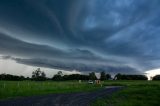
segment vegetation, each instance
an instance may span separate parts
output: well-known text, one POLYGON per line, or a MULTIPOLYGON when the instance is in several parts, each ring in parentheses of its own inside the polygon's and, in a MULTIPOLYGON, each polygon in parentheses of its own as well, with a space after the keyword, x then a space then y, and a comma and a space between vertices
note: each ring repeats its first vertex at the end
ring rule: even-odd
POLYGON ((89 76, 87 75, 73 74, 69 75, 65 75, 63 76, 63 80, 89 80, 89 76))
POLYGON ((101 80, 103 81, 107 79, 106 74, 103 70, 100 74, 101 74, 100 79, 101 80))
POLYGON ((47 94, 58 93, 63 93, 80 92, 87 92, 99 89, 101 88, 100 85, 89 84, 86 82, 88 81, 79 83, 78 81, 58 81, 60 82, 54 81, 0 81, 0 99, 4 99, 16 97, 28 96, 39 95, 47 94))
POLYGON ((105 81, 104 84, 106 86, 110 85, 114 85, 118 86, 118 85, 122 86, 126 86, 125 88, 120 91, 119 91, 108 97, 102 98, 104 99, 100 98, 98 100, 93 103, 92 102, 92 106, 159 106, 160 96, 160 91, 159 93, 160 86, 160 82, 158 81, 124 81, 120 80, 122 81, 105 81))
MULTIPOLYGON (((99 89, 105 86, 124 86, 126 87, 122 90, 108 97, 104 98, 100 98, 91 105, 96 106, 158 106, 159 104, 160 98, 160 91, 159 93, 160 86, 160 82, 158 81, 146 81, 147 77, 143 75, 131 75, 117 74, 114 79, 115 80, 109 80, 112 79, 110 74, 106 74, 105 72, 101 72, 100 77, 100 78, 103 82, 102 83, 102 87, 101 86, 101 85, 92 84, 88 84, 87 81, 90 80, 96 80, 97 78, 94 72, 89 73, 89 75, 74 74, 70 75, 65 75, 60 71, 55 75, 54 75, 52 79, 47 78, 45 73, 38 68, 37 70, 33 71, 32 76, 32 78, 26 78, 23 76, 19 76, 7 74, 1 74, 0 77, 0 99, 4 99, 11 98, 26 96, 39 95, 57 93, 61 93, 82 92, 86 92, 95 90, 99 89), (83 81, 78 81, 78 80, 82 80, 83 81)), ((153 80, 160 80, 160 75, 153 76, 153 80)))
POLYGON ((106 74, 103 70, 100 74, 100 80, 102 81, 112 79, 110 74, 106 74))
MULTIPOLYGON (((14 81, 20 81, 25 80, 25 77, 23 76, 12 75, 3 73, 4 74, 0 74, 0 80, 14 81)), ((27 78, 26 77, 26 79, 27 79, 27 78)))
POLYGON ((38 81, 42 81, 46 80, 46 74, 42 71, 41 71, 39 67, 38 69, 32 72, 32 80, 38 81))
MULTIPOLYGON (((38 68, 38 69, 32 72, 32 78, 26 78, 23 76, 19 76, 7 74, 0 74, 0 80, 16 81, 29 80, 39 81, 50 80, 52 79, 54 81, 60 81, 75 80, 97 80, 97 78, 95 74, 95 72, 92 72, 88 74, 90 75, 75 74, 67 75, 63 75, 62 71, 60 71, 51 78, 51 79, 46 77, 46 76, 45 72, 40 70, 40 68, 38 68)), ((148 80, 148 78, 144 75, 126 75, 122 74, 118 73, 120 74, 115 75, 114 80, 148 80)), ((110 80, 112 79, 110 74, 106 74, 103 70, 100 74, 100 80, 104 81, 106 80, 110 80)), ((160 80, 160 75, 156 75, 158 76, 153 77, 153 80, 160 80)))
POLYGON ((155 75, 157 76, 154 76, 152 80, 160 80, 160 75, 155 75))
POLYGON ((89 79, 92 80, 97 80, 97 78, 95 74, 95 72, 91 72, 90 74, 89 72, 89 79))
POLYGON ((62 81, 75 80, 89 80, 89 76, 87 75, 76 74, 66 75, 62 75, 64 74, 60 71, 55 75, 53 76, 52 80, 57 81, 62 81))
POLYGON ((106 80, 111 80, 112 78, 110 74, 106 74, 106 80))
POLYGON ((143 75, 127 75, 121 74, 117 74, 114 79, 117 80, 148 80, 147 76, 143 75))
MULTIPOLYGON (((103 87, 106 86, 125 86, 125 88, 120 91, 119 91, 108 97, 102 98, 100 98, 93 103, 91 104, 94 106, 158 106, 159 104, 160 98, 160 93, 159 91, 160 87, 160 83, 159 81, 155 81, 135 80, 107 80, 102 82, 103 87)), ((100 85, 91 84, 87 84, 87 81, 83 81, 80 83, 77 81, 0 81, 0 99, 4 99, 11 98, 26 96, 39 95, 57 93, 62 93, 81 92, 86 92, 101 89, 100 85)))

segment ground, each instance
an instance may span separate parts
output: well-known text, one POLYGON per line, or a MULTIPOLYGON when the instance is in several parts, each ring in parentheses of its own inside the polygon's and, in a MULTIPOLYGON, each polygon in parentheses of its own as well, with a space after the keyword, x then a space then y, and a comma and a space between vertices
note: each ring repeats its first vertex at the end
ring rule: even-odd
POLYGON ((53 94, 42 96, 27 97, 23 98, 12 99, 8 100, 4 100, 0 101, 0 106, 89 106, 89 104, 99 98, 106 97, 106 96, 110 96, 112 93, 117 91, 123 88, 124 87, 117 87, 114 86, 105 88, 92 92, 85 92, 77 93, 61 94, 53 94))
POLYGON ((52 82, 54 81, 48 82, 40 82, 24 81, 20 82, 6 81, 1 81, 0 84, 0 106, 11 106, 11 104, 14 104, 14 106, 33 105, 37 105, 39 106, 43 104, 43 105, 50 106, 82 106, 88 105, 95 106, 159 106, 160 96, 160 81, 106 81, 102 82, 102 85, 89 84, 86 82, 78 83, 78 81, 52 82), (123 88, 114 88, 110 86, 123 86, 123 88))
POLYGON ((104 84, 107 86, 108 85, 118 85, 125 86, 125 89, 123 89, 114 94, 109 97, 102 98, 97 100, 92 103, 92 106, 160 106, 160 102, 159 104, 160 98, 160 81, 108 81, 104 84))

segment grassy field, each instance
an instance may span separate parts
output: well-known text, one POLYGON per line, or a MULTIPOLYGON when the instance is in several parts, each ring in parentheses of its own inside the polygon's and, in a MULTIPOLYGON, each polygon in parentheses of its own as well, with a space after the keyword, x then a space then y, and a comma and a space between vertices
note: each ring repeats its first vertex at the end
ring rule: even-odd
POLYGON ((86 82, 78 83, 78 81, 66 81, 62 82, 47 81, 43 82, 25 81, 0 81, 0 99, 4 99, 11 98, 26 96, 37 95, 49 94, 56 93, 63 93, 80 92, 86 92, 96 90, 101 88, 100 85, 95 85, 89 84, 86 82))
MULTIPOLYGON (((103 98, 99 98, 99 99, 90 105, 95 106, 159 106, 160 104, 160 81, 105 81, 104 83, 103 81, 103 86, 125 86, 125 88, 120 91, 119 91, 108 97, 101 99, 103 98)), ((0 81, 0 99, 4 99, 11 98, 27 96, 38 95, 48 94, 57 93, 62 93, 81 92, 86 92, 95 90, 103 88, 99 85, 89 84, 86 82, 78 83, 78 81, 54 82, 54 81, 39 82, 29 81, 18 81, 20 82, 14 81, 0 81)))
POLYGON ((104 82, 104 85, 118 85, 127 86, 124 89, 118 92, 113 94, 112 96, 101 99, 99 99, 93 103, 92 102, 92 106, 160 106, 160 81, 108 81, 104 82))

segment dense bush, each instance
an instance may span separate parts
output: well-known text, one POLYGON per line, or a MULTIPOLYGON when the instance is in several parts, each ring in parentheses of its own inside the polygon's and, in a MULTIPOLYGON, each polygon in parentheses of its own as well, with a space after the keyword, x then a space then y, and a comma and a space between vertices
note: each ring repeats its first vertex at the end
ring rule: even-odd
POLYGON ((157 76, 154 76, 152 80, 160 80, 160 75, 155 75, 157 76))
POLYGON ((122 74, 124 75, 120 74, 117 74, 114 79, 117 80, 148 80, 148 78, 144 75, 126 75, 122 74))
POLYGON ((74 74, 61 76, 61 75, 60 75, 57 74, 53 76, 52 80, 57 80, 55 81, 62 80, 89 80, 89 76, 88 75, 74 74))
POLYGON ((25 80, 25 77, 24 76, 20 76, 7 74, 0 74, 0 80, 4 80, 13 81, 18 81, 25 80))
POLYGON ((103 70, 100 74, 100 80, 105 81, 103 80, 108 80, 112 79, 110 74, 106 74, 103 70))
POLYGON ((38 69, 32 72, 32 80, 38 81, 42 81, 46 80, 46 74, 42 71, 41 71, 39 67, 38 69))

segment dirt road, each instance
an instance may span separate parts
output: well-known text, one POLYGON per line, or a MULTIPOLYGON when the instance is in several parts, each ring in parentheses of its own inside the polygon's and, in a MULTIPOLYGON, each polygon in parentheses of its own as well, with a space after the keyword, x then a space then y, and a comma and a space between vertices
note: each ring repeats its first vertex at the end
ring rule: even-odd
POLYGON ((13 99, 0 101, 0 106, 89 106, 90 103, 98 98, 104 97, 106 96, 110 96, 112 93, 117 91, 123 88, 124 87, 117 87, 113 86, 111 87, 107 87, 103 89, 92 92, 77 93, 63 94, 53 94, 42 96, 22 97, 24 98, 13 99))

